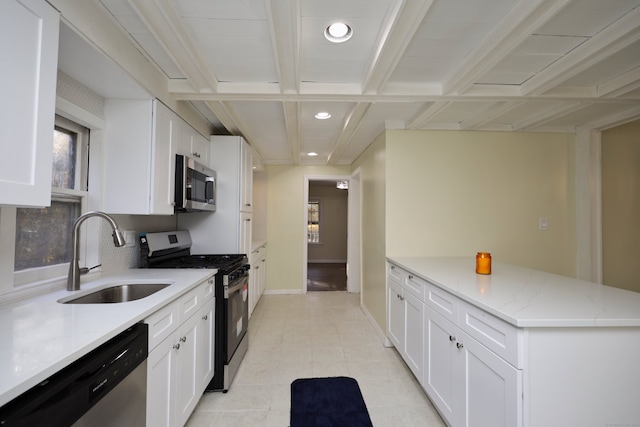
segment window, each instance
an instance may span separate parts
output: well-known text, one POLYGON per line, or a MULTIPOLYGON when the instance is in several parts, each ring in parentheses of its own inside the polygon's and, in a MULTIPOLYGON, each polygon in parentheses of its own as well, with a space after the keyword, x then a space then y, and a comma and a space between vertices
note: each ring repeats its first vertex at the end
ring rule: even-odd
POLYGON ((87 195, 88 144, 89 130, 61 117, 56 116, 56 124, 53 137, 52 180, 52 202, 50 207, 42 208, 17 208, 16 215, 15 248, 14 270, 17 274, 15 283, 25 283, 41 277, 42 273, 29 275, 28 270, 45 268, 51 270, 53 275, 64 274, 71 257, 71 235, 73 223, 82 211, 82 207, 87 195))
POLYGON ((307 227, 308 243, 320 243, 320 202, 319 198, 314 200, 309 200, 308 205, 308 222, 307 227))

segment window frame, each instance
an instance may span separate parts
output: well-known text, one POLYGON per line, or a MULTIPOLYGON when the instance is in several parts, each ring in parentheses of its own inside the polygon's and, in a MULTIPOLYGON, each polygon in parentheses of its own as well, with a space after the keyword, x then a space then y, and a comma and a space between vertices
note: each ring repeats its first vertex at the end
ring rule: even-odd
POLYGON ((322 201, 322 197, 309 197, 307 204, 307 245, 319 245, 323 244, 322 235, 322 220, 323 214, 322 201), (311 223, 311 219, 309 213, 309 205, 312 203, 318 203, 318 241, 314 242, 309 241, 309 230, 308 228, 311 223))
MULTIPOLYGON (((74 185, 75 189, 71 189, 56 187, 51 187, 51 201, 67 201, 72 199, 80 204, 80 215, 87 211, 89 195, 88 189, 89 169, 89 151, 90 129, 60 115, 56 114, 55 119, 55 127, 61 127, 67 130, 77 133, 78 137, 76 141, 76 173, 74 185)), ((11 259, 11 270, 13 274, 13 291, 33 287, 45 283, 59 280, 68 274, 69 262, 53 265, 37 267, 15 271, 15 238, 17 215, 17 208, 13 208, 12 220, 13 224, 12 240, 11 245, 14 249, 11 259)), ((80 253, 84 253, 86 249, 86 236, 80 240, 80 253)))

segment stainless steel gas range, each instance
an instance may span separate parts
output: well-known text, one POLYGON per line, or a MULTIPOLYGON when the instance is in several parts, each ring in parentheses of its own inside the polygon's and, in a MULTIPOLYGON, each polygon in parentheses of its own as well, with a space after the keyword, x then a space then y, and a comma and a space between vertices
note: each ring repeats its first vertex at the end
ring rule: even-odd
POLYGON ((188 230, 147 233, 139 235, 140 245, 139 268, 218 268, 215 278, 215 297, 214 376, 207 388, 208 391, 227 391, 248 349, 248 282, 250 266, 246 254, 191 254, 191 238, 188 230))

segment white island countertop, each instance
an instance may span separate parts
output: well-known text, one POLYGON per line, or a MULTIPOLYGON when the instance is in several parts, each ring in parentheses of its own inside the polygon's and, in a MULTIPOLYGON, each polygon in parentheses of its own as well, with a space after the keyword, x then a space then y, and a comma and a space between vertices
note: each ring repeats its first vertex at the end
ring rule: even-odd
POLYGON ((518 327, 640 327, 640 293, 625 290, 527 268, 493 261, 491 275, 475 274, 475 257, 388 257, 389 261, 468 302, 518 327))
POLYGON ((124 271, 117 275, 103 276, 81 284, 81 291, 70 292, 61 290, 32 298, 0 305, 0 385, 0 407, 123 331, 184 294, 201 282, 216 273, 217 269, 133 269, 124 271), (141 283, 171 283, 167 287, 148 297, 135 301, 113 304, 61 304, 56 301, 74 294, 81 295, 109 284, 121 284, 130 282, 141 283))

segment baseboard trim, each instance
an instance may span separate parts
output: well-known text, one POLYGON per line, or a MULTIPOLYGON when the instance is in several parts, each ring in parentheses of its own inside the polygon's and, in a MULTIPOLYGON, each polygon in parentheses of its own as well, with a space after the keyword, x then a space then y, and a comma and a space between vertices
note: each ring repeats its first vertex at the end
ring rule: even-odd
POLYGON ((264 290, 263 294, 266 295, 295 295, 303 294, 307 293, 305 292, 300 289, 272 289, 270 290, 264 290))
POLYGON ((386 333, 381 329, 377 323, 374 318, 367 309, 364 304, 360 303, 360 307, 368 321, 369 321, 381 342, 385 347, 393 347, 393 346, 386 336, 386 333))

